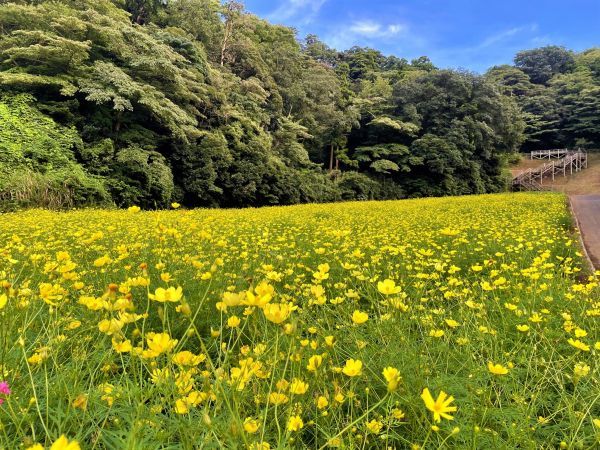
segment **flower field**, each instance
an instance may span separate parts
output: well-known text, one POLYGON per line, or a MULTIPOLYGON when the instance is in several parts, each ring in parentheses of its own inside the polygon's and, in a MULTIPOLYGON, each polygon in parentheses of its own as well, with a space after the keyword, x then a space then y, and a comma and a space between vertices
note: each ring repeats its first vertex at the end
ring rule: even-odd
POLYGON ((93 210, 65 212, 30 211, 0 215, 0 449, 61 449, 296 448, 479 448, 483 449, 596 448, 600 440, 600 386, 598 372, 600 348, 600 288, 596 277, 586 270, 563 196, 552 194, 505 194, 491 196, 229 210, 178 210, 157 212, 93 210))

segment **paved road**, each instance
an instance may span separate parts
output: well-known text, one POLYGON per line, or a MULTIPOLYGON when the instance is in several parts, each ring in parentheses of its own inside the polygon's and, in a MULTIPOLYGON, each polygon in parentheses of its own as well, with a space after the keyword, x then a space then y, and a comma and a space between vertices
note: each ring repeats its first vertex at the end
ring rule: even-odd
POLYGON ((583 240, 589 256, 595 268, 600 270, 600 195, 578 195, 576 196, 571 196, 571 205, 578 221, 583 240))

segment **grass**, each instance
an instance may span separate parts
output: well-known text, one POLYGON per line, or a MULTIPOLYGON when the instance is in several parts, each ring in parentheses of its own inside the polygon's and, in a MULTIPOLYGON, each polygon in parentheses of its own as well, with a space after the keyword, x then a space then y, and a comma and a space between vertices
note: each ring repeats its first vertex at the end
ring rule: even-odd
POLYGON ((84 449, 301 448, 581 448, 597 448, 600 436, 600 386, 598 372, 600 298, 597 276, 586 274, 562 194, 505 194, 491 196, 250 209, 147 212, 88 210, 59 213, 37 210, 2 215, 0 228, 0 380, 7 381, 12 393, 0 395, 0 448, 47 448, 62 436, 84 449), (442 391, 453 397, 446 416, 435 422, 436 400, 442 391))

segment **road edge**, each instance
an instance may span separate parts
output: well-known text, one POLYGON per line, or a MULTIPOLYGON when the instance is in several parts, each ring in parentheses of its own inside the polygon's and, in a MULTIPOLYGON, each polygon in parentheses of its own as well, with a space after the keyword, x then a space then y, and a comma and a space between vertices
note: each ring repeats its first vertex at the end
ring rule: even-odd
MULTIPOLYGON (((568 195, 568 202, 570 213, 574 220, 581 248, 583 249, 583 253, 587 262, 588 269, 589 269, 591 274, 595 273, 596 269, 590 256, 588 252, 580 225, 579 218, 578 218, 572 203, 572 195, 568 195)), ((600 268, 597 269, 600 270, 600 268)))

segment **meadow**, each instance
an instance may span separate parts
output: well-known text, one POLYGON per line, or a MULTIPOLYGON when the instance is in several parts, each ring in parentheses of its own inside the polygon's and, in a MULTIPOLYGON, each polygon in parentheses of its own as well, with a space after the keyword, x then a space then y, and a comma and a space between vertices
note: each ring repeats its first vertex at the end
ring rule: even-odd
POLYGON ((75 449, 312 448, 483 449, 598 448, 600 437, 600 386, 598 372, 600 348, 600 289, 597 275, 587 270, 563 195, 557 194, 504 194, 472 197, 224 210, 180 210, 144 212, 133 206, 130 210, 26 211, 0 215, 0 449, 75 449))

